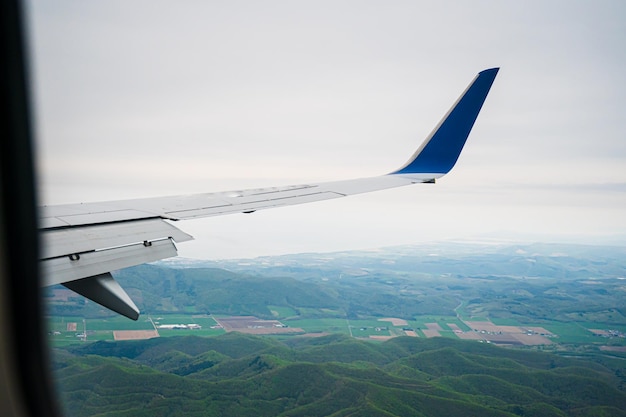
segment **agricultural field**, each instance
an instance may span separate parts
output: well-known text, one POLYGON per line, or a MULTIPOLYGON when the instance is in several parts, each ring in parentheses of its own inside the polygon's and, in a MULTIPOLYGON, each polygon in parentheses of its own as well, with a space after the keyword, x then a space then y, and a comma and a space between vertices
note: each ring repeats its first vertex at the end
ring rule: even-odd
POLYGON ((224 333, 223 329, 219 328, 217 323, 211 316, 188 314, 173 314, 154 316, 142 315, 136 322, 120 316, 107 318, 87 318, 72 316, 48 317, 48 330, 49 340, 52 346, 60 346, 78 343, 105 340, 111 341, 116 340, 143 339, 155 337, 182 336, 186 335, 213 336, 224 333), (170 326, 187 324, 188 328, 170 328, 170 326), (189 328, 190 324, 197 324, 200 328, 189 328), (137 337, 142 334, 146 337, 137 337))
POLYGON ((255 334, 277 334, 281 337, 306 334, 313 336, 334 333, 360 339, 382 340, 403 335, 421 338, 438 337, 475 340, 496 344, 541 346, 547 349, 577 349, 581 346, 621 348, 626 346, 626 249, 618 247, 531 244, 527 245, 433 244, 390 248, 372 252, 347 252, 324 255, 304 254, 262 258, 245 261, 187 261, 180 268, 163 263, 138 266, 117 272, 116 279, 133 296, 143 313, 137 322, 119 317, 61 287, 50 288, 44 296, 49 314, 50 339, 54 345, 74 344, 81 341, 188 335, 211 336, 233 331, 255 334), (252 317, 257 323, 234 320, 228 327, 218 321, 229 317, 252 317))
POLYGON ((560 346, 581 345, 600 347, 626 347, 626 325, 606 326, 596 323, 562 323, 557 321, 536 323, 522 323, 516 320, 463 320, 454 316, 419 316, 411 320, 396 318, 343 319, 331 317, 324 318, 267 320, 252 316, 217 316, 179 313, 151 316, 143 315, 135 322, 122 317, 85 319, 74 316, 48 318, 49 339, 53 347, 102 340, 128 340, 191 335, 208 337, 230 332, 286 337, 306 335, 315 336, 330 334, 341 334, 359 339, 384 340, 400 336, 408 336, 424 338, 441 337, 479 341, 508 346, 542 346, 549 349, 556 349, 560 346))

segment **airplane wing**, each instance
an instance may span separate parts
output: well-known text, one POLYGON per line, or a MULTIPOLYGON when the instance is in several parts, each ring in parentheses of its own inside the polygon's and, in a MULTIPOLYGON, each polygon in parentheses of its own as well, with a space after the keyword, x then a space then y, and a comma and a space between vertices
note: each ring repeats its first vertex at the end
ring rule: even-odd
POLYGON ((135 320, 139 317, 139 310, 128 295, 113 278, 109 271, 116 270, 177 255, 176 243, 194 239, 167 221, 174 221, 235 213, 249 213, 263 209, 313 202, 419 183, 432 183, 450 171, 455 164, 485 100, 499 68, 491 68, 479 73, 404 166, 383 176, 340 181, 224 192, 104 202, 47 206, 40 208, 41 266, 44 286, 60 284, 118 313, 135 320))

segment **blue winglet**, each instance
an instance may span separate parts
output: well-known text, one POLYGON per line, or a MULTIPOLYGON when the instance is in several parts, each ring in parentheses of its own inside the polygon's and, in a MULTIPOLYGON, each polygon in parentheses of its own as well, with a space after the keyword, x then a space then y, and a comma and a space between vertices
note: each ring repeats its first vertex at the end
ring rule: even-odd
POLYGON ((480 72, 420 147, 403 167, 390 174, 410 174, 423 173, 444 174, 450 171, 456 162, 479 113, 498 72, 499 68, 492 68, 480 72))

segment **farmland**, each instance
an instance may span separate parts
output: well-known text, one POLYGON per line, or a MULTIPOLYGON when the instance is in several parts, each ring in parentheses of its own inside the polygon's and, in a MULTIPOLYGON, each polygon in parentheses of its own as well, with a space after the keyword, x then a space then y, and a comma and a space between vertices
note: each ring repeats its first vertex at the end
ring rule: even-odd
POLYGON ((464 321, 454 316, 419 316, 411 320, 398 319, 394 322, 377 318, 364 319, 328 318, 279 318, 275 320, 266 320, 251 316, 212 316, 181 313, 155 316, 143 316, 136 322, 121 317, 84 319, 80 317, 50 317, 48 321, 49 339, 54 347, 100 340, 124 340, 124 332, 144 332, 145 337, 127 337, 132 339, 193 335, 206 337, 219 335, 231 331, 250 334, 261 334, 279 337, 308 336, 318 336, 335 333, 347 335, 359 339, 385 340, 391 337, 408 336, 425 338, 438 337, 479 341, 510 346, 540 346, 544 349, 558 350, 560 346, 578 345, 591 347, 610 346, 626 346, 626 325, 603 326, 597 323, 563 323, 555 321, 543 321, 539 323, 522 323, 503 320, 464 321), (198 328, 169 328, 165 326, 196 324, 198 328))
POLYGON ((625 249, 618 247, 584 247, 573 245, 527 245, 503 246, 467 244, 393 247, 371 252, 350 252, 320 255, 306 254, 238 261, 179 261, 134 267, 117 273, 116 277, 138 303, 143 313, 137 323, 117 316, 59 286, 47 292, 50 339, 57 346, 90 341, 129 337, 165 337, 182 335, 215 336, 229 331, 290 337, 306 334, 310 336, 337 333, 360 339, 382 340, 403 335, 421 338, 437 337, 477 340, 496 344, 537 346, 544 350, 626 347, 626 286, 625 249), (236 324, 248 316, 268 323, 236 324))

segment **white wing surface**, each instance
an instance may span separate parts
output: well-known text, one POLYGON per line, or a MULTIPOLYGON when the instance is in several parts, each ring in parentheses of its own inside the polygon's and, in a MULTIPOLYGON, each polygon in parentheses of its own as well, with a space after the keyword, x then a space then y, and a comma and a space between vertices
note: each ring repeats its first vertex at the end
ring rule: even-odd
POLYGON ((40 209, 40 232, 42 244, 41 264, 44 286, 61 284, 102 305, 135 320, 139 317, 139 310, 130 298, 111 276, 110 271, 116 270, 177 255, 175 242, 191 241, 192 237, 166 222, 235 213, 249 213, 263 209, 313 202, 419 183, 433 183, 452 169, 457 160, 499 69, 493 68, 479 73, 436 127, 402 168, 385 175, 360 179, 224 192, 91 203, 45 206, 40 209))

